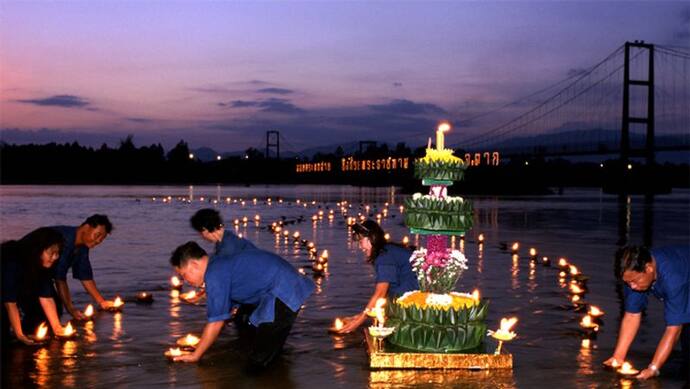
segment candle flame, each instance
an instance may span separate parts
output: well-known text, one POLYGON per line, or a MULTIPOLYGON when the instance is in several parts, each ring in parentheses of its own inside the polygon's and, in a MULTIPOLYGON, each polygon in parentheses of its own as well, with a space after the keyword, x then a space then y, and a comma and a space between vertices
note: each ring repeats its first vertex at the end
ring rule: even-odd
POLYGON ((180 280, 177 276, 173 276, 170 281, 172 286, 174 287, 178 287, 181 286, 182 282, 180 280))
POLYGON ((500 331, 504 331, 507 332, 517 323, 518 319, 517 317, 513 317, 511 318, 502 318, 500 324, 500 331))
POLYGON ((560 258, 558 264, 560 267, 564 267, 568 266, 567 260, 564 258, 560 258))
POLYGON ((588 311, 589 315, 596 317, 604 314, 604 312, 600 310, 597 306, 590 306, 589 313, 588 311))
POLYGON ((536 257, 537 253, 536 249, 534 248, 530 248, 529 252, 530 256, 535 257, 536 257))
POLYGON ((177 356, 181 356, 182 354, 182 352, 180 348, 170 348, 169 351, 169 355, 174 357, 177 356))
POLYGON ((570 287, 571 293, 576 294, 580 294, 584 293, 584 290, 577 285, 575 284, 571 284, 570 287))
POLYGON ((580 325, 585 328, 592 328, 598 326, 592 322, 592 317, 589 315, 585 315, 582 320, 581 319, 580 325))
POLYGON ((618 369, 618 373, 626 375, 633 375, 638 373, 638 370, 634 369, 630 363, 625 361, 620 369, 618 369))
POLYGON ((472 298, 477 302, 481 301, 480 300, 480 293, 478 289, 475 289, 472 293, 472 298))
POLYGON ((591 345, 591 343, 590 339, 583 339, 581 345, 582 348, 589 349, 591 345))
POLYGON ((449 131, 451 127, 449 123, 447 122, 443 122, 439 124, 437 128, 439 132, 447 132, 449 131))
POLYGON ((328 250, 324 250, 321 255, 321 258, 328 259, 329 255, 328 250))
POLYGON ((94 312, 94 308, 92 304, 88 304, 84 312, 84 314, 86 317, 90 317, 92 316, 94 312))
POLYGON ((195 346, 200 340, 200 338, 192 334, 188 334, 184 339, 186 344, 190 346, 195 346))
POLYGON ((124 303, 120 297, 118 296, 117 295, 113 303, 113 307, 118 308, 125 304, 124 303))
POLYGON ((335 330, 339 331, 343 328, 344 324, 342 320, 340 318, 336 318, 334 324, 334 326, 335 330))
POLYGON ((68 322, 66 327, 64 328, 63 335, 64 336, 68 337, 73 335, 75 331, 74 330, 71 324, 71 322, 68 322))
POLYGON ((185 299, 192 299, 196 297, 196 291, 194 290, 191 291, 183 294, 182 295, 181 297, 185 299))
POLYGON ((38 340, 42 340, 46 337, 48 329, 45 322, 42 322, 37 329, 35 337, 38 340))
POLYGON ((573 265, 570 265, 569 270, 571 275, 574 276, 578 274, 579 272, 577 267, 573 265))
POLYGON ((484 234, 482 233, 483 234, 479 234, 478 239, 479 242, 482 243, 483 243, 484 239, 484 234))
POLYGON ((513 243, 512 247, 512 251, 517 251, 519 248, 519 244, 520 243, 517 242, 513 243))

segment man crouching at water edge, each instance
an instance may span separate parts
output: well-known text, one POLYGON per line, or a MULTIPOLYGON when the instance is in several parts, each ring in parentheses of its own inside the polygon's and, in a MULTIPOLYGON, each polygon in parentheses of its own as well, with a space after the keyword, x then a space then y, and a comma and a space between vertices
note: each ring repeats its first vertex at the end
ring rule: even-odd
POLYGON ((178 247, 173 253, 170 260, 173 267, 187 282, 196 287, 200 287, 205 284, 207 296, 207 321, 196 349, 192 354, 176 357, 174 361, 187 362, 197 362, 215 341, 224 325, 224 321, 231 317, 231 309, 240 304, 251 304, 256 306, 249 319, 252 326, 256 327, 256 336, 249 355, 249 368, 254 371, 264 368, 280 353, 300 309, 304 302, 314 289, 313 282, 299 274, 287 261, 277 255, 259 250, 246 250, 232 256, 216 255, 211 261, 206 253, 196 242, 189 242, 178 247))
MULTIPOLYGON (((64 248, 55 268, 54 277, 60 299, 63 305, 76 320, 84 320, 85 318, 81 311, 74 307, 66 279, 68 271, 72 269, 73 278, 80 280, 84 288, 101 309, 111 310, 113 306, 113 301, 104 299, 96 286, 89 257, 89 250, 101 244, 114 228, 106 215, 94 214, 86 219, 79 227, 67 226, 57 226, 49 227, 61 233, 64 239, 64 248)), ((62 306, 57 309, 62 315, 62 306)))
POLYGON ((214 209, 207 208, 197 211, 190 220, 193 229, 197 231, 201 236, 205 240, 215 244, 215 251, 214 255, 233 255, 244 250, 257 249, 253 243, 246 239, 239 237, 231 231, 224 228, 223 220, 219 212, 214 209))
POLYGON ((617 343, 613 356, 603 363, 609 366, 619 366, 625 361, 626 355, 636 335, 641 323, 641 312, 647 307, 648 294, 652 294, 664 303, 664 314, 666 329, 661 339, 651 362, 636 378, 647 379, 658 375, 662 366, 666 361, 679 337, 681 338, 683 358, 683 371, 687 376, 686 388, 690 383, 690 246, 664 247, 650 250, 644 247, 631 246, 622 249, 616 254, 621 278, 625 283, 625 314, 622 320, 617 343))

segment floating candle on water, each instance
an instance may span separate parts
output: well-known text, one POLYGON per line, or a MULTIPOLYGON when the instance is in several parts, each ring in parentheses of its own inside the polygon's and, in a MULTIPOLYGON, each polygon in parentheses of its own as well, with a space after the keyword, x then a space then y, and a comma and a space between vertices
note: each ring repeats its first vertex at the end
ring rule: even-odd
POLYGON ((590 316, 594 317, 598 317, 603 315, 605 313, 596 306, 590 306, 588 313, 590 316))
POLYGON ((562 268, 564 268, 568 267, 568 263, 566 259, 564 258, 560 258, 558 262, 558 266, 562 268))
POLYGON ((41 341, 45 340, 48 331, 48 327, 47 327, 45 322, 42 322, 37 329, 36 332, 34 339, 37 341, 41 342, 41 341))
POLYGON ((511 248, 512 252, 515 253, 519 250, 519 244, 520 243, 517 242, 513 243, 513 244, 511 248))
POLYGON ((577 295, 584 294, 585 292, 585 290, 580 287, 576 284, 570 284, 570 292, 573 294, 577 295))
POLYGON ((120 297, 118 296, 117 295, 113 303, 113 308, 117 310, 121 309, 121 308, 124 304, 124 303, 120 297))
POLYGON ((328 250, 324 250, 321 255, 320 257, 327 260, 329 256, 328 250))
POLYGON ((92 304, 88 304, 85 310, 84 311, 84 316, 88 317, 86 318, 90 318, 93 316, 94 312, 94 308, 92 304))
POLYGON ((595 323, 592 321, 592 317, 588 315, 587 315, 585 316, 584 316, 580 323, 580 326, 585 329, 597 331, 599 326, 595 323))
POLYGON ((515 338, 517 334, 512 331, 510 331, 512 327, 516 324, 518 320, 515 316, 511 318, 502 318, 500 324, 500 328, 496 331, 490 331, 490 335, 495 338, 501 341, 509 341, 515 338))
POLYGON ((542 263, 544 266, 548 266, 550 265, 550 261, 548 257, 544 256, 543 258, 542 256, 542 263))
POLYGON ((170 280, 170 281, 172 288, 177 289, 181 289, 183 285, 182 281, 176 276, 172 276, 170 280))
POLYGON ((337 331, 339 331, 343 328, 344 324, 344 323, 340 318, 336 318, 334 324, 333 328, 337 331))
POLYGON ((74 335, 76 333, 71 324, 71 322, 68 322, 66 327, 65 327, 61 336, 66 337, 70 337, 74 335))
POLYGON ((153 300, 153 295, 149 293, 145 292, 139 292, 137 295, 137 302, 148 303, 152 302, 153 300))
POLYGON ((166 351, 165 354, 168 357, 174 357, 181 356, 183 353, 181 349, 179 348, 168 348, 170 349, 166 351))
POLYGON ((537 252, 535 248, 530 248, 529 253, 530 257, 536 258, 537 254, 537 252))
POLYGON ((575 276, 579 274, 579 271, 577 267, 573 265, 570 265, 569 267, 569 271, 571 276, 575 276))
POLYGON ((385 241, 389 241, 391 237, 389 233, 385 233, 384 236, 385 241))
POLYGON ((200 342, 200 338, 192 334, 187 334, 187 335, 177 340, 177 344, 180 346, 196 347, 196 345, 200 342))
POLYGON ((620 367, 617 371, 619 374, 628 376, 631 375, 635 375, 639 373, 639 370, 633 368, 631 364, 628 362, 624 362, 621 368, 620 367))
POLYGON ((482 233, 481 232, 478 236, 478 243, 483 243, 484 241, 484 234, 482 233))
POLYGON ((583 339, 581 343, 581 347, 585 349, 589 349, 591 346, 591 340, 589 339, 583 339))
POLYGON ((180 295, 181 298, 185 300, 189 300, 195 298, 196 296, 196 291, 194 290, 187 292, 180 295))

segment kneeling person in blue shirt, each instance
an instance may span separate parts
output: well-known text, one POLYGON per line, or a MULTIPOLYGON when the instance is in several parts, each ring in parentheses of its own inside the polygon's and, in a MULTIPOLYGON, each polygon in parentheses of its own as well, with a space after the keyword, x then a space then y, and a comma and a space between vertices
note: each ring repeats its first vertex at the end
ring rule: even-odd
POLYGON ((175 270, 191 285, 200 287, 205 284, 207 296, 207 323, 204 328, 199 344, 192 354, 176 357, 174 361, 189 362, 197 362, 217 338, 224 325, 224 321, 230 318, 232 309, 241 304, 251 304, 257 306, 249 318, 251 325, 256 326, 256 337, 249 355, 250 366, 254 368, 264 368, 280 353, 300 309, 303 303, 314 290, 313 282, 299 274, 289 263, 277 255, 259 250, 247 250, 232 256, 218 255, 209 260, 207 253, 196 242, 189 242, 178 247, 173 253, 170 261, 175 270))
POLYGON ((603 363, 612 366, 622 364, 641 324, 641 312, 646 308, 649 293, 664 302, 664 317, 666 324, 666 329, 658 345, 652 360, 648 367, 640 372, 637 378, 644 379, 659 375, 659 370, 666 361, 679 337, 681 338, 685 371, 690 386, 690 333, 690 246, 663 247, 650 250, 644 247, 632 246, 620 250, 617 258, 621 276, 625 284, 625 313, 621 323, 618 340, 613 356, 603 363))

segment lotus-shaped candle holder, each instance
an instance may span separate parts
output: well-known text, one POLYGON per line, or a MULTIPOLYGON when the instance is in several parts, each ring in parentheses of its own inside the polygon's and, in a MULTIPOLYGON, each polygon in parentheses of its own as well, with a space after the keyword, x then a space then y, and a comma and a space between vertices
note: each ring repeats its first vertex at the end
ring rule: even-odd
POLYGON ((180 338, 176 341, 177 345, 181 347, 183 350, 194 349, 200 341, 200 338, 192 334, 189 334, 185 336, 180 338))
POLYGON ((517 335, 516 333, 510 330, 515 324, 519 320, 515 317, 509 319, 505 318, 501 318, 500 328, 495 331, 488 330, 488 335, 498 340, 499 342, 498 346, 494 354, 500 354, 503 342, 512 341, 517 335))
POLYGON ((383 340, 394 332, 395 327, 371 326, 368 329, 369 333, 375 340, 375 347, 377 351, 382 350, 383 346, 383 340))

